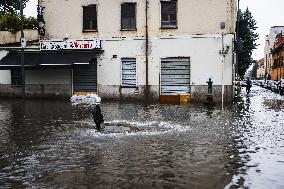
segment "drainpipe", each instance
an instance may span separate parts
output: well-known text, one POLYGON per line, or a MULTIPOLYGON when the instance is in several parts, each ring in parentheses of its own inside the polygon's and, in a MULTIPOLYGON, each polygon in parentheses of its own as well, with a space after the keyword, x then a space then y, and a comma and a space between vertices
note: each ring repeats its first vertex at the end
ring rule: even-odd
POLYGON ((221 53, 223 57, 222 64, 222 112, 224 109, 224 68, 225 60, 224 45, 224 35, 225 35, 222 31, 222 53, 221 53))
POLYGON ((265 64, 265 74, 264 79, 265 77, 265 81, 266 83, 267 73, 268 62, 267 53, 265 56, 265 61, 266 59, 265 64))
POLYGON ((282 78, 283 70, 282 71, 284 61, 283 60, 283 56, 281 56, 281 61, 280 74, 280 78, 282 78))
MULTIPOLYGON (((236 84, 235 80, 236 82, 236 76, 235 78, 236 74, 236 69, 234 65, 235 61, 235 54, 233 48, 232 49, 232 68, 233 66, 232 73, 232 79, 233 89, 232 91, 233 99, 236 93, 236 84)), ((232 42, 232 47, 234 47, 235 36, 234 34, 234 38, 232 42)))
POLYGON ((21 23, 21 71, 22 87, 22 98, 25 98, 25 76, 24 59, 24 51, 23 40, 24 38, 23 25, 24 18, 23 13, 23 0, 20 0, 20 7, 21 23))
POLYGON ((280 58, 278 54, 278 59, 277 72, 277 81, 279 78, 279 72, 280 62, 280 58))
MULTIPOLYGON (((240 0, 238 0, 237 9, 238 9, 237 12, 237 21, 236 32, 236 36, 237 44, 239 45, 240 40, 239 39, 239 24, 240 10, 239 6, 240 0)), ((236 63, 235 70, 236 70, 235 72, 238 77, 239 72, 238 71, 239 67, 238 69, 239 63, 239 46, 236 53, 236 63)))
POLYGON ((146 5, 145 10, 145 20, 146 22, 145 31, 146 45, 145 50, 146 66, 146 78, 145 95, 146 101, 148 101, 149 88, 148 83, 148 65, 149 61, 148 56, 149 44, 148 27, 148 4, 149 4, 148 0, 145 0, 146 5))

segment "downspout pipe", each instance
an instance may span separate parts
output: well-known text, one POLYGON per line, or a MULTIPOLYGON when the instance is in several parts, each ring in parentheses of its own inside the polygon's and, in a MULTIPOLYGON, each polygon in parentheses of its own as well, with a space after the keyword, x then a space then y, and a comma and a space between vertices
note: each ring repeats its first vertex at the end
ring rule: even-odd
MULTIPOLYGON (((237 19, 236 34, 236 40, 239 46, 239 44, 240 40, 239 39, 239 30, 240 14, 240 8, 239 3, 240 5, 240 0, 238 0, 237 5, 237 19)), ((238 73, 239 65, 239 48, 238 46, 238 50, 236 52, 236 63, 235 70, 237 77, 239 73, 239 71, 238 73)))
POLYGON ((233 49, 235 48, 234 46, 235 36, 234 34, 234 38, 232 42, 232 48, 233 46, 232 51, 232 69, 233 67, 232 72, 232 83, 233 87, 232 94, 233 99, 236 93, 236 84, 235 80, 236 82, 236 76, 235 78, 236 74, 235 61, 235 54, 233 49))
POLYGON ((222 111, 224 111, 224 87, 225 89, 224 84, 224 67, 225 61, 225 57, 223 54, 222 67, 222 94, 221 99, 222 97, 221 101, 222 99, 222 111))
POLYGON ((145 93, 145 98, 147 102, 148 100, 149 94, 148 77, 148 70, 149 56, 148 58, 149 54, 149 36, 148 32, 149 34, 148 27, 148 7, 149 3, 148 0, 145 0, 145 23, 146 21, 145 26, 145 41, 146 45, 145 49, 146 71, 146 76, 145 93))
POLYGON ((23 11, 23 0, 20 0, 20 9, 21 23, 20 27, 21 31, 21 74, 22 84, 21 82, 22 86, 22 98, 24 99, 26 95, 25 94, 25 71, 24 64, 25 66, 24 59, 24 47, 22 43, 23 43, 24 36, 23 25, 24 20, 23 11))
POLYGON ((266 83, 267 76, 267 72, 268 62, 267 53, 265 56, 265 73, 264 78, 266 83))

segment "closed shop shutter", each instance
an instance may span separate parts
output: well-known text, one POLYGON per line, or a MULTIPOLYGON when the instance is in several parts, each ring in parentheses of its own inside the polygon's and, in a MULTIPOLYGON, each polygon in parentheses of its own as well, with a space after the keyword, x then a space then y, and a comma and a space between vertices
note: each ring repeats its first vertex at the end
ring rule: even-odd
POLYGON ((73 67, 73 86, 74 92, 97 92, 97 65, 95 64, 91 64, 87 65, 77 65, 73 67))
POLYGON ((170 94, 168 95, 175 94, 189 94, 190 92, 190 59, 188 58, 165 58, 161 60, 161 94, 165 95, 170 94))
POLYGON ((123 58, 122 61, 122 79, 121 86, 126 87, 136 87, 136 59, 134 58, 123 58))

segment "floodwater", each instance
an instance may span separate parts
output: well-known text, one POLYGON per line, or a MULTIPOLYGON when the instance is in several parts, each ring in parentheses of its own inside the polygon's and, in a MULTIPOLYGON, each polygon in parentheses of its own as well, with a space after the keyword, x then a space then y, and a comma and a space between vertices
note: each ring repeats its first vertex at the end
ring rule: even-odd
POLYGON ((168 188, 267 188, 284 189, 284 97, 258 87, 254 87, 251 94, 240 99, 233 104, 226 104, 223 112, 219 104, 212 108, 206 107, 202 104, 182 105, 148 104, 134 103, 102 102, 101 107, 105 120, 104 131, 97 132, 91 116, 91 107, 84 105, 71 106, 71 102, 40 100, 0 99, 0 188, 168 188))

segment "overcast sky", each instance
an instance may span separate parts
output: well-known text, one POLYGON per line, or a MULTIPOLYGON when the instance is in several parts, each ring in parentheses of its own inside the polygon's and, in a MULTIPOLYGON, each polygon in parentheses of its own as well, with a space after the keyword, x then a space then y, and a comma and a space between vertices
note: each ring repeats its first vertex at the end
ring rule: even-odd
POLYGON ((257 60, 263 57, 264 51, 263 53, 264 49, 265 36, 268 35, 272 26, 284 26, 284 0, 240 0, 240 7, 243 11, 244 10, 248 7, 257 23, 257 28, 258 26, 257 33, 260 33, 259 34, 260 39, 258 41, 259 45, 257 50, 255 50, 253 54, 253 58, 257 60))
POLYGON ((38 0, 29 0, 26 5, 26 8, 24 10, 24 15, 29 16, 31 16, 36 17, 37 15, 37 8, 38 0))
MULTIPOLYGON (((273 26, 284 26, 284 0, 240 0, 240 7, 243 11, 244 10, 248 7, 257 23, 257 28, 258 26, 257 33, 260 33, 259 34, 260 39, 258 41, 259 45, 257 50, 255 50, 253 54, 253 58, 257 60, 263 57, 264 46, 265 36, 270 33, 270 28, 273 26)), ((37 12, 36 11, 36 7, 38 0, 29 0, 26 7, 24 11, 24 14, 28 16, 32 16, 36 17, 37 12)))

